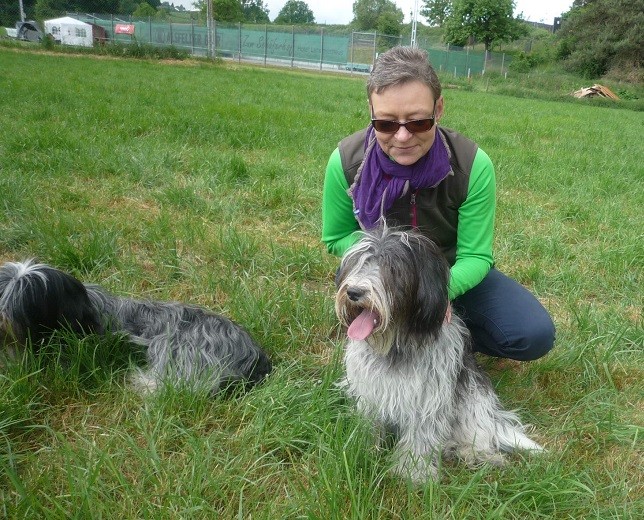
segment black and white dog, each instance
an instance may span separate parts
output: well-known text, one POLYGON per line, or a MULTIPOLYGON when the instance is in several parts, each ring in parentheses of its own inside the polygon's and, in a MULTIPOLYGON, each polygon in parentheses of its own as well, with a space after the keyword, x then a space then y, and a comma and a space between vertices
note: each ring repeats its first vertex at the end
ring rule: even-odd
POLYGON ((449 266, 437 246, 417 232, 384 228, 367 234, 345 254, 336 278, 337 290, 335 305, 338 318, 347 329, 348 338, 344 360, 347 374, 341 384, 355 400, 360 411, 376 421, 380 433, 394 434, 397 474, 409 476, 415 483, 437 477, 437 460, 440 455, 455 455, 469 463, 489 462, 499 464, 504 461, 501 452, 517 450, 542 451, 541 447, 529 438, 515 413, 504 410, 487 376, 477 364, 470 346, 469 333, 460 318, 451 314, 448 295, 449 266))
POLYGON ((36 347, 55 331, 65 328, 79 334, 123 333, 129 341, 145 348, 148 367, 135 373, 133 383, 143 393, 154 391, 162 381, 202 384, 212 393, 232 382, 259 383, 272 369, 268 356, 243 328, 227 318, 199 307, 179 303, 138 300, 115 296, 95 285, 84 284, 69 274, 44 264, 29 261, 20 263, 8 262, 0 267, 0 346, 4 346, 6 352, 18 345, 24 346, 30 344, 36 347))

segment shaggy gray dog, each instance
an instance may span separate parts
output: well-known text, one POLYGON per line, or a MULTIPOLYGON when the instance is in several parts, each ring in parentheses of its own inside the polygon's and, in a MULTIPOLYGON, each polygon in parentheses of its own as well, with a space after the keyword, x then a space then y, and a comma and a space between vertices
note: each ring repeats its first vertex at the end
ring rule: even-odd
POLYGON ((337 290, 335 306, 338 318, 347 329, 348 338, 345 355, 346 376, 342 384, 350 396, 356 399, 359 410, 375 420, 380 431, 392 434, 395 440, 396 472, 418 482, 437 477, 437 460, 440 455, 455 455, 469 463, 491 462, 499 464, 504 460, 500 452, 518 450, 542 451, 542 447, 528 438, 516 414, 504 410, 487 376, 477 364, 470 346, 469 333, 460 318, 451 314, 448 299, 449 266, 436 245, 416 232, 383 228, 368 234, 344 255, 336 278, 337 290))
POLYGON ((8 350, 18 345, 32 344, 35 348, 54 331, 65 328, 79 334, 125 333, 127 340, 146 348, 147 369, 137 371, 133 379, 135 386, 144 393, 155 390, 162 381, 198 384, 213 392, 233 382, 258 383, 271 371, 271 362, 263 350, 242 327, 223 316, 215 314, 205 309, 180 303, 137 300, 115 296, 95 285, 86 285, 70 275, 47 265, 29 261, 20 263, 7 263, 0 267, 0 344, 8 350))

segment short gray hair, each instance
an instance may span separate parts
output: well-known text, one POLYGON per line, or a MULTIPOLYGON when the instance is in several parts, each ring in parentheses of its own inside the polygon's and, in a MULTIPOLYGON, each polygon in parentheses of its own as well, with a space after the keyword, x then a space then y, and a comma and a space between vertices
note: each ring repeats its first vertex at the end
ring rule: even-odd
POLYGON ((377 59, 367 82, 367 90, 368 98, 371 99, 372 93, 380 93, 387 88, 413 81, 420 81, 429 87, 436 101, 440 96, 442 88, 436 72, 430 63, 428 54, 425 50, 407 46, 396 46, 379 55, 377 59))

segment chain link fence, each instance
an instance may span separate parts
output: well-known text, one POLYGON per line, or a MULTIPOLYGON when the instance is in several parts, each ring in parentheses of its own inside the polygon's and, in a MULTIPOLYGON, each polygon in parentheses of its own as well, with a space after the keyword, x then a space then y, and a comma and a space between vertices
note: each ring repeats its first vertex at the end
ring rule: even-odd
MULTIPOLYGON (((410 45, 409 37, 391 36, 377 33, 357 32, 335 28, 294 26, 264 25, 215 22, 209 29, 204 22, 191 19, 183 23, 172 23, 149 19, 140 19, 127 16, 79 14, 69 13, 74 18, 103 27, 106 32, 108 43, 128 44, 133 43, 175 47, 192 55, 212 58, 219 57, 246 61, 305 68, 317 68, 321 70, 339 70, 351 73, 369 73, 379 53, 397 45, 410 45)), ((486 53, 419 39, 415 44, 428 51, 433 66, 439 71, 459 77, 484 74, 493 70, 502 74, 507 72, 511 57, 498 53, 486 53)))

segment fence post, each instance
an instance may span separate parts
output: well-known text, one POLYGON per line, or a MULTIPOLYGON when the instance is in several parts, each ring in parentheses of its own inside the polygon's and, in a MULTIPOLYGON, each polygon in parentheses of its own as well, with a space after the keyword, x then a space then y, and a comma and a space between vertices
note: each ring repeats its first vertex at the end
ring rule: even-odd
POLYGON ((267 41, 268 37, 267 36, 267 24, 265 24, 265 35, 264 56, 264 64, 266 67, 267 61, 267 48, 268 50, 267 41))
POLYGON ((113 43, 116 43, 116 38, 114 32, 114 15, 112 14, 110 15, 111 23, 111 31, 112 39, 113 43))
POLYGON ((242 22, 238 22, 238 63, 241 63, 242 45, 241 23, 242 22))
POLYGON ((354 52, 354 39, 355 31, 352 31, 351 36, 351 41, 350 58, 350 62, 351 64, 349 68, 350 68, 350 74, 353 75, 354 52))
POLYGON ((372 67, 372 69, 375 65, 377 54, 377 32, 374 32, 373 34, 374 38, 373 43, 373 50, 372 67))
POLYGON ((294 65, 295 45, 295 38, 294 25, 292 25, 292 40, 291 59, 291 66, 293 69, 294 65))
POLYGON ((501 73, 502 75, 503 73, 505 57, 505 53, 503 53, 502 56, 501 73))
POLYGON ((320 63, 320 70, 322 70, 323 66, 324 45, 324 27, 321 27, 320 31, 321 41, 320 63))
POLYGON ((195 55, 195 44, 194 39, 195 41, 194 26, 194 22, 191 17, 191 54, 194 55, 195 55))

